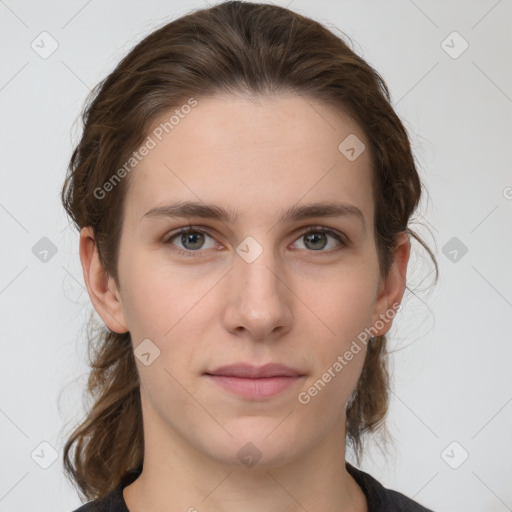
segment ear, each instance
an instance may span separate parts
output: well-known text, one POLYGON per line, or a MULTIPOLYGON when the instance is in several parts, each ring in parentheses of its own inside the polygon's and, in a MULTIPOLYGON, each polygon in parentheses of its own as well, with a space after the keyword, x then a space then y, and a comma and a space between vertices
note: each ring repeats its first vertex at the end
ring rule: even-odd
POLYGON ((110 330, 119 333, 129 332, 129 330, 126 325, 119 293, 112 277, 108 275, 100 261, 98 252, 94 237, 94 232, 92 227, 83 227, 80 233, 80 257, 83 271, 84 279, 91 301, 96 311, 110 330))
POLYGON ((381 336, 387 333, 391 329, 392 322, 405 291, 407 267, 410 255, 410 242, 409 237, 406 232, 401 232, 397 234, 397 240, 392 263, 388 275, 381 279, 377 296, 376 305, 372 319, 372 331, 376 333, 375 336, 381 336))

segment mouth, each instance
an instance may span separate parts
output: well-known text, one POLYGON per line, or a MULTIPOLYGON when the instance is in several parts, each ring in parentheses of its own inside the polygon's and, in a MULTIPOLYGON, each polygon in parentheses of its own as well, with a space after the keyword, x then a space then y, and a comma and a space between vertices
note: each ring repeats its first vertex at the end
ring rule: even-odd
POLYGON ((262 399, 271 397, 279 394, 297 384, 305 379, 305 374, 302 372, 281 364, 270 363, 260 367, 248 364, 241 363, 237 364, 221 367, 204 374, 210 380, 225 390, 238 396, 249 399, 262 399))
POLYGON ((222 388, 232 393, 247 399, 262 399, 271 397, 279 394, 290 388, 298 383, 303 381, 304 376, 282 376, 255 378, 249 378, 219 375, 214 375, 204 374, 210 379, 222 388))

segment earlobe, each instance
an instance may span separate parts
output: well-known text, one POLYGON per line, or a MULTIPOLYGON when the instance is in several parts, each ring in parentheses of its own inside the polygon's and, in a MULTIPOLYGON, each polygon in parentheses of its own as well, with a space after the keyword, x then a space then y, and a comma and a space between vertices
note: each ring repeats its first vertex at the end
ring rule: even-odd
POLYGON ((80 258, 82 266, 85 283, 92 303, 96 311, 110 330, 119 333, 123 333, 128 332, 120 298, 112 278, 108 276, 108 274, 101 263, 95 241, 93 227, 83 227, 80 233, 80 258))
POLYGON ((391 266, 387 276, 381 283, 372 320, 372 324, 378 332, 377 336, 385 335, 390 329, 393 319, 401 302, 405 290, 406 282, 407 267, 410 255, 410 242, 409 237, 406 232, 397 233, 397 242, 391 266))

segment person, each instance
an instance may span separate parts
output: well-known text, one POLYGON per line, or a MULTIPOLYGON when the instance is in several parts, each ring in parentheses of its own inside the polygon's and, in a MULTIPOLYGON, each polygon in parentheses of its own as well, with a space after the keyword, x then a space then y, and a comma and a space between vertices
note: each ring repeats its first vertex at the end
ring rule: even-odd
POLYGON ((364 453, 365 437, 384 433, 390 382, 386 361, 386 337, 404 294, 412 237, 435 259, 427 244, 407 225, 421 197, 421 184, 406 130, 391 105, 389 91, 381 76, 339 37, 315 20, 276 5, 230 1, 188 13, 156 30, 139 42, 92 92, 83 113, 83 134, 72 154, 62 192, 63 206, 80 232, 80 257, 89 298, 104 324, 89 340, 92 353, 88 390, 93 400, 83 422, 68 436, 63 456, 65 470, 85 502, 77 511, 300 511, 429 511, 426 507, 357 468, 364 453), (348 448, 356 455, 356 465, 345 460, 348 448))

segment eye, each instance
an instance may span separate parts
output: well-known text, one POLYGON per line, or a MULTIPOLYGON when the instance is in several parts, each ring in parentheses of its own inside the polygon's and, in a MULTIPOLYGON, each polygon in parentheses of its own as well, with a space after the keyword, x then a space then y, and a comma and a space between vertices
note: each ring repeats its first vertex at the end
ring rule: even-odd
POLYGON ((199 249, 203 248, 207 236, 211 240, 210 247, 206 247, 206 249, 215 247, 215 241, 207 232, 191 227, 187 227, 181 228, 176 232, 173 232, 163 243, 175 245, 173 241, 175 239, 183 245, 175 250, 181 254, 189 256, 194 256, 193 252, 200 252, 199 249))
MULTIPOLYGON (((216 241, 206 231, 191 226, 187 226, 179 229, 168 236, 164 241, 165 244, 170 244, 177 247, 175 251, 180 254, 187 256, 195 256, 194 253, 203 252, 199 249, 208 249, 215 248, 216 241), (204 246, 206 239, 210 239, 209 247, 204 246), (177 245, 178 242, 181 246, 177 245)), ((342 234, 334 230, 320 226, 308 227, 300 236, 297 240, 304 240, 304 248, 310 252, 333 252, 324 248, 336 250, 336 246, 341 247, 346 247, 348 243, 342 234), (337 244, 330 243, 331 247, 327 247, 329 244, 329 236, 337 242, 337 244)))
MULTIPOLYGON (((318 226, 313 228, 309 227, 307 231, 303 231, 298 240, 304 240, 304 246, 311 251, 332 252, 330 251, 323 251, 329 243, 328 238, 330 237, 334 239, 338 242, 337 246, 344 247, 348 245, 343 236, 336 231, 325 227, 318 226)), ((336 250, 336 244, 334 244, 334 250, 336 250)), ((331 243, 331 249, 333 244, 331 243)), ((298 248, 302 250, 302 247, 298 248)))

